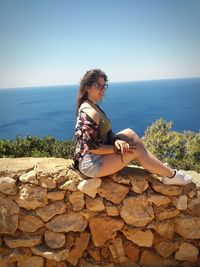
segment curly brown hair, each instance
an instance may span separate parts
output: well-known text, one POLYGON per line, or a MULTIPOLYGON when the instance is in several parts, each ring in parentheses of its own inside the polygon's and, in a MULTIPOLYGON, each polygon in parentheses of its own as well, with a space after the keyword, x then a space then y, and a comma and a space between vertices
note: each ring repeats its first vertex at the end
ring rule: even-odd
POLYGON ((84 101, 88 98, 87 88, 91 86, 92 86, 93 83, 97 83, 99 78, 99 77, 103 77, 106 83, 108 81, 108 77, 107 76, 102 70, 98 69, 93 69, 88 71, 87 71, 81 80, 78 94, 77 99, 77 108, 76 112, 78 115, 78 112, 79 108, 84 101))

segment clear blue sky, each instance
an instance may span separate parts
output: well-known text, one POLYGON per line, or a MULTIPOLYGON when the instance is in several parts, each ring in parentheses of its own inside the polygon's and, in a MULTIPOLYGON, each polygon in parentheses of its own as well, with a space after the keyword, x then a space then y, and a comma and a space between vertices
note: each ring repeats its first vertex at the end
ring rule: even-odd
POLYGON ((200 0, 90 0, 0 0, 0 88, 27 86, 70 84, 77 84, 87 69, 100 68, 108 74, 110 82, 185 77, 200 77, 200 0))

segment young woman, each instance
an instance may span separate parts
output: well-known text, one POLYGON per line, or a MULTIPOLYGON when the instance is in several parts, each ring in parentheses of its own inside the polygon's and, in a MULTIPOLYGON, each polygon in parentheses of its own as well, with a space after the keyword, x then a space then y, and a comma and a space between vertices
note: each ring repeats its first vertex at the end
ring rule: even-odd
POLYGON ((148 171, 162 176, 162 182, 166 184, 171 184, 184 185, 190 183, 192 179, 190 176, 178 171, 171 169, 168 165, 163 163, 154 156, 144 145, 136 133, 131 129, 125 129, 116 134, 111 130, 111 123, 103 110, 97 105, 103 98, 108 85, 107 84, 108 79, 106 74, 99 69, 95 69, 86 72, 81 81, 77 102, 77 121, 75 129, 75 134, 77 141, 74 156, 74 167, 88 177, 100 177, 112 174, 118 171, 124 167, 132 160, 136 161, 148 171))

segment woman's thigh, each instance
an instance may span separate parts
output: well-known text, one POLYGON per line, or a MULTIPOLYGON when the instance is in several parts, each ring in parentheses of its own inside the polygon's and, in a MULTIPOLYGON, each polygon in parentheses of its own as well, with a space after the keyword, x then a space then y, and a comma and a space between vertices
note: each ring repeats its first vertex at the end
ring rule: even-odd
POLYGON ((103 163, 97 175, 97 177, 100 177, 109 175, 114 173, 125 167, 129 162, 137 157, 137 148, 134 152, 130 152, 122 154, 113 154, 103 155, 103 163))
POLYGON ((133 142, 137 145, 133 152, 129 152, 122 154, 115 154, 103 155, 103 163, 99 171, 98 176, 99 177, 109 175, 114 173, 118 171, 124 167, 131 161, 138 158, 138 157, 142 147, 143 149, 143 144, 141 140, 135 132, 131 129, 128 128, 121 131, 116 134, 119 138, 129 143, 129 142, 133 142))

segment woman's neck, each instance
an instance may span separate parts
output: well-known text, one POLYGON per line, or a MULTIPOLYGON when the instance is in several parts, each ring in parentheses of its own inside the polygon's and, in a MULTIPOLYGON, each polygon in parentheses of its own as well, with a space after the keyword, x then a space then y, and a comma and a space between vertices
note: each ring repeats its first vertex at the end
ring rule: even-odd
POLYGON ((94 102, 90 100, 92 99, 87 98, 88 103, 94 107, 95 109, 96 110, 101 113, 105 116, 106 116, 105 112, 101 109, 97 103, 98 102, 94 103, 92 103, 94 102))
POLYGON ((92 105, 97 105, 97 102, 99 101, 96 101, 92 99, 91 99, 88 97, 87 99, 89 103, 94 104, 92 105))

